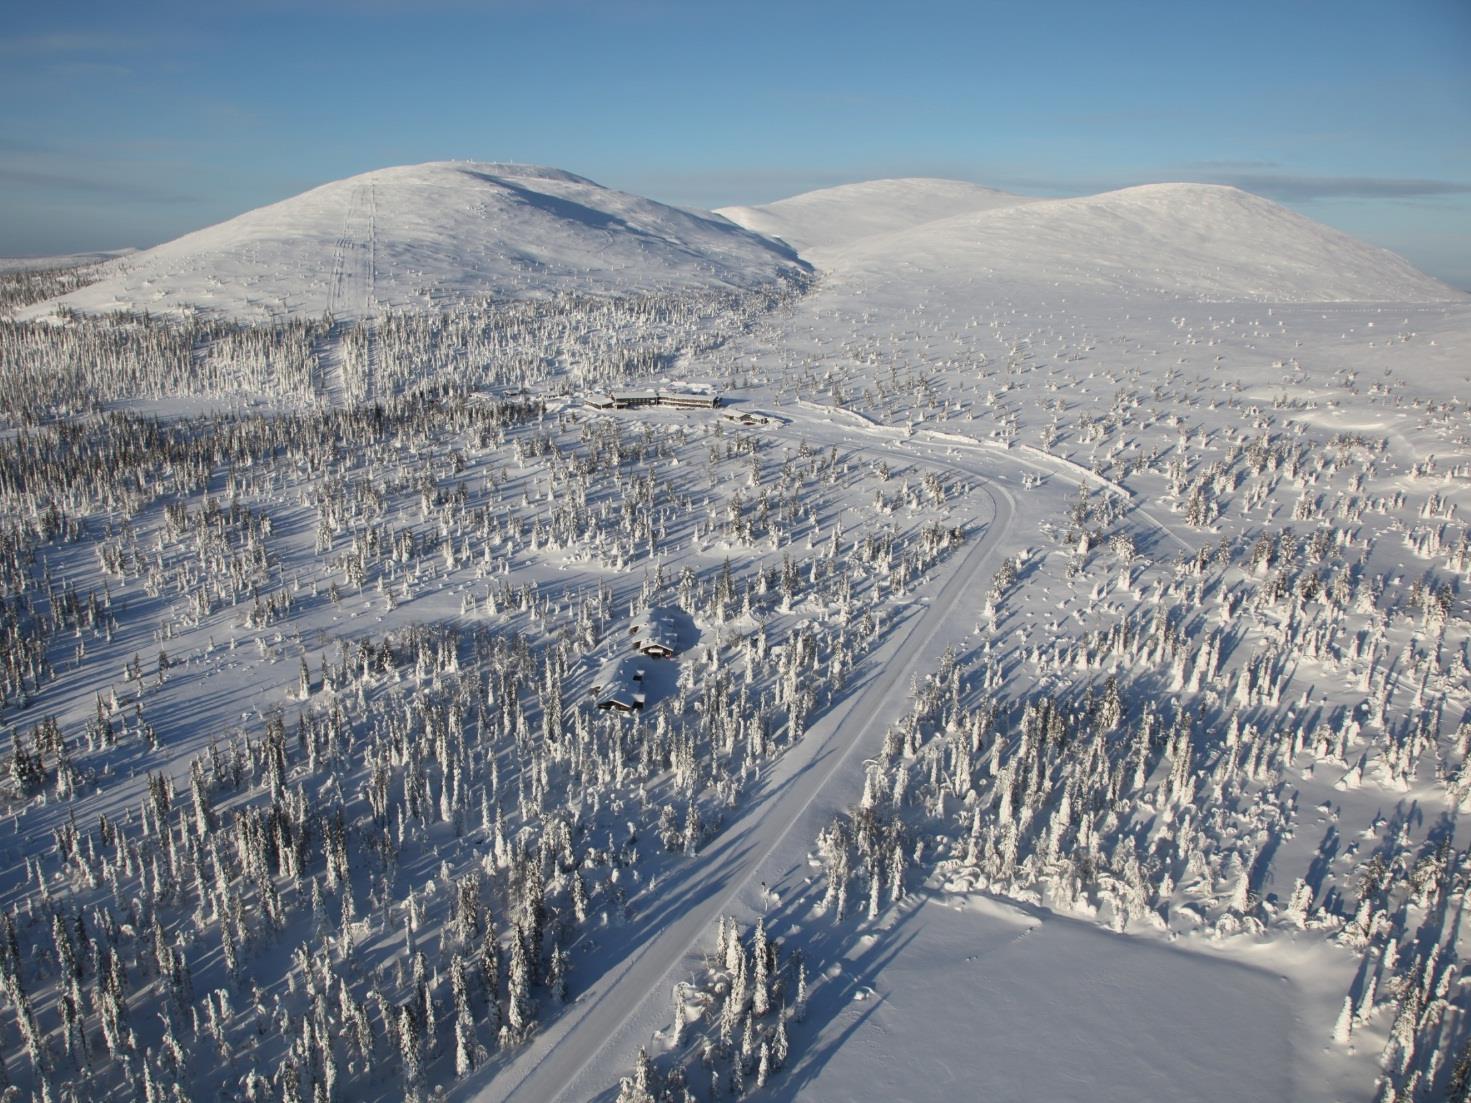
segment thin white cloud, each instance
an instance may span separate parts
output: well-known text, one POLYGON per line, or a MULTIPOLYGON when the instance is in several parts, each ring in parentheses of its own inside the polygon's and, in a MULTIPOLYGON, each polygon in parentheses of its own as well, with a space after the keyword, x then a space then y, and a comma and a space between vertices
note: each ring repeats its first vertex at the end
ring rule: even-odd
POLYGON ((124 180, 99 178, 0 165, 0 188, 7 186, 56 192, 106 196, 117 200, 164 204, 195 203, 201 201, 198 197, 124 180))
POLYGON ((1471 184, 1455 181, 1414 178, 1391 178, 1352 176, 1319 176, 1270 173, 1226 173, 1211 181, 1233 185, 1270 198, 1301 202, 1333 198, 1388 199, 1422 198, 1471 194, 1471 184))
POLYGON ((135 36, 104 32, 56 31, 8 37, 0 40, 0 53, 9 56, 54 57, 64 55, 110 53, 137 49, 146 43, 135 36))

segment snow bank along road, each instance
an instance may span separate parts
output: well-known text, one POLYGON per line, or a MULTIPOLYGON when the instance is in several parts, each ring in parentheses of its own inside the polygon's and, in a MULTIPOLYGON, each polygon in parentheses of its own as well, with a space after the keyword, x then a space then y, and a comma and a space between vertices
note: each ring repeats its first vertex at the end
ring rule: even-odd
MULTIPOLYGON (((645 924, 652 933, 622 961, 616 962, 488 1084, 473 1085, 467 1097, 480 1101, 584 1101, 613 1086, 631 1066, 635 1053, 670 1018, 672 986, 689 975, 687 958, 711 938, 717 918, 734 910, 760 910, 759 883, 778 884, 794 867, 800 870, 822 824, 857 791, 846 795, 845 774, 861 777, 861 771, 843 770, 879 748, 884 732, 906 711, 911 676, 932 667, 939 657, 936 636, 968 590, 983 588, 1014 515, 1014 503, 1003 487, 982 482, 993 509, 979 536, 922 589, 894 631, 862 666, 865 680, 812 726, 796 745, 789 747, 695 862, 663 881, 651 899, 635 898, 641 909, 632 922, 645 924)), ((858 449, 904 464, 935 465, 936 459, 865 444, 858 449)), ((975 468, 949 464, 975 477, 975 468)))

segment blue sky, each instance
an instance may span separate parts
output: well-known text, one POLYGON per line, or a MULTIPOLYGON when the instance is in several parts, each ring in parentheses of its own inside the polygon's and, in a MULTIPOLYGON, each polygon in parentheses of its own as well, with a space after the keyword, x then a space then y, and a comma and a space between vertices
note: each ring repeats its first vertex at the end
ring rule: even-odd
POLYGON ((897 175, 941 175, 1031 194, 1080 194, 1134 183, 1187 179, 1239 184, 1406 256, 1440 278, 1471 287, 1471 0, 1234 0, 849 3, 669 0, 375 0, 35 4, 0 1, 0 256, 151 244, 329 180, 388 165, 454 157, 547 163, 667 201, 699 206, 762 201, 846 181, 897 175))

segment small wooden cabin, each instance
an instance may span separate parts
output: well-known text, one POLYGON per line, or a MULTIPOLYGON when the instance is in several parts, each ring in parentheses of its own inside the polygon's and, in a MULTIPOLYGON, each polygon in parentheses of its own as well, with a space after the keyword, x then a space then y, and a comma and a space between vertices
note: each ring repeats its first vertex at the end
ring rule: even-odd
POLYGON ((642 710, 645 704, 644 683, 644 670, 634 656, 623 656, 606 665, 596 678, 591 690, 596 706, 600 709, 625 713, 642 710))

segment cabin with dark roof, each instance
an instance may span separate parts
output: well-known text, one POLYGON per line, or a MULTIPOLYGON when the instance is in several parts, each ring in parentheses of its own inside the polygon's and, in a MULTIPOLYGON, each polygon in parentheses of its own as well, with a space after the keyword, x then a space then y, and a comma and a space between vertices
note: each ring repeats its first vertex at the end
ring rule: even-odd
POLYGON ((636 656, 625 655, 606 664, 595 679, 591 691, 595 704, 600 709, 625 713, 642 710, 645 704, 644 681, 645 673, 636 656))
POLYGON ((648 610, 631 625, 630 632, 635 649, 641 654, 654 658, 670 658, 678 652, 679 634, 672 609, 655 607, 648 610))
POLYGON ((615 410, 660 407, 683 409, 716 409, 723 403, 719 395, 681 392, 653 392, 649 393, 614 393, 589 395, 584 397, 583 402, 591 408, 601 410, 615 410))

